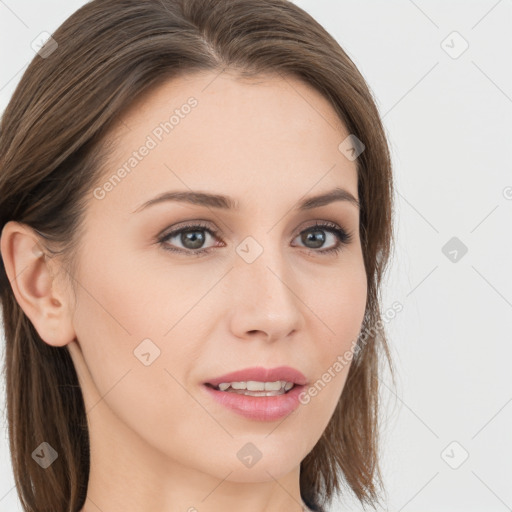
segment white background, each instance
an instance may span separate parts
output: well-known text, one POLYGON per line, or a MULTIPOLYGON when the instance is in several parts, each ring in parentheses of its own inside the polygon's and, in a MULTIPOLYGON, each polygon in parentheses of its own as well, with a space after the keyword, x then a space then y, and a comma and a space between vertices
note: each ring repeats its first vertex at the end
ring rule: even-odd
MULTIPOLYGON (((425 511, 434 512, 500 512, 512 509, 512 247, 512 122, 512 2, 508 0, 457 1, 395 0, 391 1, 297 0, 297 4, 306 10, 332 34, 357 65, 372 90, 386 128, 393 157, 396 186, 396 222, 397 244, 384 295, 384 310, 398 299, 404 310, 387 326, 398 375, 397 395, 389 389, 389 375, 382 378, 383 399, 382 462, 387 489, 386 510, 401 512, 425 511), (468 252, 454 263, 441 250, 455 236, 468 248, 468 252), (452 58, 462 47, 462 37, 470 47, 456 58, 452 58), (456 470, 449 466, 458 464, 466 451, 469 457, 456 470)), ((0 1, 0 111, 4 110, 17 82, 34 54, 30 44, 43 30, 51 33, 84 2, 5 0, 0 1)), ((12 482, 4 417, 0 438, 0 512, 21 510, 12 482)), ((347 495, 331 510, 356 512, 364 509, 347 495)), ((2 386, 0 408, 5 411, 2 386)))

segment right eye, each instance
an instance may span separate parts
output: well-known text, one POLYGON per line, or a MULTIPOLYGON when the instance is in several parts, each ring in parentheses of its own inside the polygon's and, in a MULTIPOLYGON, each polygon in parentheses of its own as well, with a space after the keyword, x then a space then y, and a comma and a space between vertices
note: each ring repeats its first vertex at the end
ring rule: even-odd
POLYGON ((201 224, 189 224, 191 225, 186 225, 170 232, 162 236, 158 241, 164 249, 172 252, 199 255, 209 252, 213 246, 206 248, 202 248, 202 245, 206 242, 207 236, 203 234, 207 232, 209 236, 216 238, 217 236, 217 231, 211 229, 209 226, 201 224), (182 248, 178 248, 169 246, 169 241, 175 238, 178 238, 178 242, 185 246, 182 248))

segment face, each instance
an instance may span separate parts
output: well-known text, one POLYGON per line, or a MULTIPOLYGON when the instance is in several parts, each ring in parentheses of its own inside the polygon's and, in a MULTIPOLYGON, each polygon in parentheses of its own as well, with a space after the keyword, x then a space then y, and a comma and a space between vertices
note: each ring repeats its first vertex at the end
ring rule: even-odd
MULTIPOLYGON (((241 482, 268 479, 268 471, 277 478, 292 471, 313 448, 330 420, 343 389, 351 361, 340 364, 340 356, 351 350, 363 323, 367 285, 359 233, 358 206, 343 198, 300 209, 301 202, 339 188, 358 199, 356 162, 348 160, 337 147, 349 135, 326 100, 311 87, 293 78, 262 77, 257 80, 241 80, 232 75, 203 73, 174 80, 155 90, 126 114, 112 134, 116 149, 107 162, 104 178, 89 198, 75 284, 77 299, 72 320, 77 339, 72 354, 87 402, 102 402, 89 413, 90 422, 103 410, 109 410, 149 451, 160 454, 177 466, 197 469, 220 478, 241 482), (271 369, 286 366, 299 371, 306 380, 300 397, 249 397, 230 391, 214 391, 207 383, 230 372, 256 367, 271 369), (214 194, 231 199, 163 200, 145 204, 167 192, 214 194), (263 456, 251 468, 240 460, 256 448, 263 456), (229 394, 230 408, 222 401, 229 394)), ((293 374, 282 373, 286 382, 296 380, 293 374)), ((231 381, 260 380, 250 375, 231 381)), ((266 375, 273 381, 279 380, 280 373, 266 375)))

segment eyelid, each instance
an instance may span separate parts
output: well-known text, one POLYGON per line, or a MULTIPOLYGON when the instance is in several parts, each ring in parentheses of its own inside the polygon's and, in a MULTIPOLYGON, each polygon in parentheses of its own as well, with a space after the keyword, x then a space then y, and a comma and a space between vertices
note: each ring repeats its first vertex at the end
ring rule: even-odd
POLYGON ((165 237, 183 229, 200 227, 206 230, 210 230, 219 235, 220 231, 214 227, 212 227, 213 225, 210 221, 199 219, 194 219, 196 220, 183 221, 171 226, 168 226, 157 235, 157 238, 165 237))
MULTIPOLYGON (((199 220, 184 221, 164 230, 162 233, 157 236, 157 242, 163 246, 165 250, 176 253, 192 256, 199 256, 205 253, 211 252, 216 246, 198 249, 191 249, 173 248, 165 247, 166 240, 174 237, 185 231, 207 231, 216 241, 224 236, 220 230, 215 227, 211 227, 211 221, 199 220)), ((335 253, 340 251, 353 240, 353 233, 336 222, 327 220, 315 220, 312 224, 302 225, 298 228, 293 236, 293 240, 302 233, 316 227, 320 230, 328 231, 337 238, 337 243, 334 247, 326 249, 313 249, 305 247, 300 247, 311 253, 316 253, 319 255, 326 255, 330 253, 335 253)))
MULTIPOLYGON (((157 238, 165 237, 166 236, 182 229, 200 227, 206 230, 209 230, 217 236, 225 236, 219 228, 218 230, 211 221, 204 219, 196 219, 188 221, 182 221, 171 227, 167 227, 158 234, 157 238)), ((349 230, 335 221, 327 220, 313 220, 315 221, 306 221, 306 225, 302 224, 295 231, 293 235, 295 237, 297 236, 305 230, 316 226, 323 227, 327 226, 342 230, 349 234, 349 230)))

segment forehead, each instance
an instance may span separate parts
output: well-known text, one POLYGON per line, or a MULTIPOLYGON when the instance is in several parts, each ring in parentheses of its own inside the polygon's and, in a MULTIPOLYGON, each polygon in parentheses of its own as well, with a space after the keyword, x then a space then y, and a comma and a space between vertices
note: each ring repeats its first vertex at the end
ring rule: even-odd
POLYGON ((131 211, 152 195, 175 189, 220 192, 239 198, 242 209, 246 198, 285 201, 287 194, 296 201, 305 195, 341 186, 357 197, 357 162, 348 160, 337 147, 349 134, 330 103, 315 89, 295 77, 268 75, 246 79, 227 73, 201 72, 176 78, 141 96, 124 115, 110 134, 114 150, 108 160, 102 184, 118 173, 123 178, 113 180, 102 206, 123 201, 131 211))

